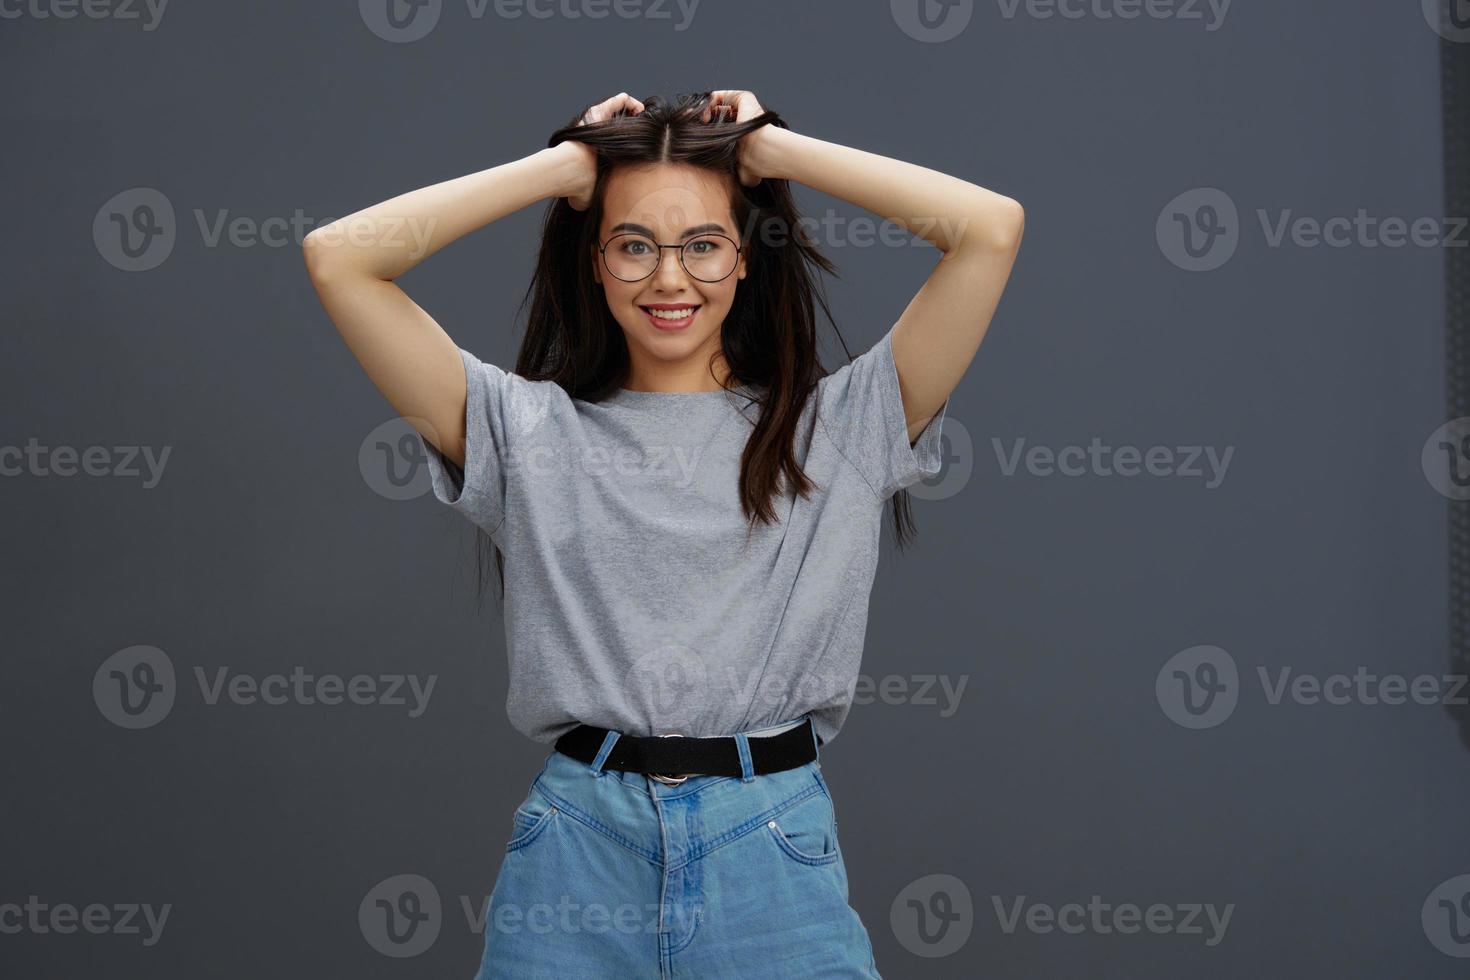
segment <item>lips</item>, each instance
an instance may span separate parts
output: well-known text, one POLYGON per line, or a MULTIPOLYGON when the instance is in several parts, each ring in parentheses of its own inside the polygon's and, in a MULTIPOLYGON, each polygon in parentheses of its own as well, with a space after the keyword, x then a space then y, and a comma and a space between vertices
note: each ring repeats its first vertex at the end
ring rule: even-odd
POLYGON ((695 320, 700 304, 652 304, 640 306, 652 325, 663 331, 675 331, 684 329, 695 320), (675 312, 685 310, 690 311, 688 315, 676 318, 669 318, 655 315, 652 311, 669 312, 675 312))

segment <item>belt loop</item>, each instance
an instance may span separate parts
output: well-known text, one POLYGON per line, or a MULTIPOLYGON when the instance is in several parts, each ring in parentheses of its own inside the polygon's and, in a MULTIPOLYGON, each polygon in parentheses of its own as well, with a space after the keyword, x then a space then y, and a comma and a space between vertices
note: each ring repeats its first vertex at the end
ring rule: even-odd
POLYGON ((751 782, 755 777, 748 739, 744 732, 736 732, 734 736, 737 743, 737 748, 742 772, 741 776, 742 782, 751 782))
POLYGON ((601 746, 589 768, 591 776, 598 777, 605 775, 602 766, 621 734, 615 730, 609 730, 605 736, 601 746))
POLYGON ((815 726, 810 717, 809 714, 805 719, 810 728, 814 743, 814 748, 819 752, 821 741, 820 737, 816 734, 815 726))

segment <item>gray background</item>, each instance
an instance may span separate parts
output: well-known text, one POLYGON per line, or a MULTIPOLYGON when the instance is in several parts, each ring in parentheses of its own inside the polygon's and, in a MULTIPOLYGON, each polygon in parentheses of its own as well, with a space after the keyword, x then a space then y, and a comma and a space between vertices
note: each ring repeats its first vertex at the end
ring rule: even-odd
MULTIPOLYGON (((700 3, 687 30, 657 17, 511 19, 446 0, 436 29, 412 44, 373 34, 354 4, 261 3, 171 5, 160 22, 24 17, 0 22, 6 328, 0 342, 0 445, 172 447, 162 479, 25 474, 2 478, 5 674, 1 691, 0 902, 173 904, 161 942, 144 948, 138 935, 0 933, 0 972, 16 977, 470 977, 483 942, 459 907, 489 894, 517 804, 546 752, 507 725, 502 627, 494 603, 474 609, 471 527, 426 496, 387 500, 358 469, 366 435, 392 415, 319 308, 296 246, 207 244, 194 215, 327 221, 398 193, 527 155, 582 105, 613 95, 748 87, 800 132, 936 168, 1017 198, 1027 207, 1027 237, 997 319, 951 404, 951 450, 973 472, 956 493, 916 503, 918 546, 885 556, 875 585, 864 675, 967 679, 958 711, 920 702, 859 704, 824 754, 857 908, 886 977, 1457 977, 1466 965, 1432 946, 1419 914, 1434 887, 1470 870, 1464 747, 1442 706, 1268 703, 1255 668, 1441 675, 1447 668, 1445 502, 1420 472, 1420 447, 1444 420, 1441 249, 1268 247, 1254 214, 1441 216, 1438 40, 1414 2, 1238 3, 1213 32, 1197 19, 1044 19, 980 3, 962 34, 941 44, 916 41, 882 2, 700 3), (435 674, 430 708, 206 703, 193 670, 264 674, 435 674), (1226 478, 1004 475, 991 442, 1084 446, 1095 436, 1112 445, 1236 447, 1226 478), (991 902, 1086 903, 1096 893, 1109 902, 1235 904, 1226 936, 1003 931, 991 902), (1208 274, 1181 271, 1160 250, 1154 223, 1169 200, 1198 186, 1224 189, 1241 210, 1242 239, 1231 261, 1208 274), (1192 731, 1169 720, 1154 690, 1167 659, 1200 643, 1221 646, 1241 669, 1240 705, 1222 725, 1192 731), (358 927, 358 904, 382 881, 406 873, 430 879, 446 906, 437 941, 412 959, 379 954, 358 927), (178 675, 176 704, 158 725, 125 731, 93 699, 93 678, 110 655, 139 643, 164 650, 178 675), (176 209, 174 249, 155 269, 126 273, 107 261, 90 229, 108 199, 137 186, 159 189, 176 209), (976 908, 972 932, 951 956, 921 957, 890 908, 909 884, 934 873, 960 878, 976 908)), ((404 277, 403 285, 460 343, 503 366, 512 363, 542 207, 536 205, 466 238, 404 277)), ((844 277, 829 288, 853 354, 880 338, 933 268, 932 248, 829 245, 844 277)), ((866 213, 802 188, 809 212, 866 213)), ((823 324, 829 366, 842 351, 823 324)))

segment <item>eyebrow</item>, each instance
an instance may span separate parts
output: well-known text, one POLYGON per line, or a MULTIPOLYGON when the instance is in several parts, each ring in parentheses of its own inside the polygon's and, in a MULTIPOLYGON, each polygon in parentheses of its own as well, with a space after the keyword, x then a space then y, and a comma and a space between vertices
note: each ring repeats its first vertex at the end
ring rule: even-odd
MULTIPOLYGON (((610 228, 609 236, 624 232, 630 232, 644 235, 652 239, 656 237, 650 229, 639 224, 628 222, 622 222, 610 228)), ((680 237, 687 237, 698 234, 711 233, 728 234, 724 226, 717 223, 708 223, 687 228, 680 237)))

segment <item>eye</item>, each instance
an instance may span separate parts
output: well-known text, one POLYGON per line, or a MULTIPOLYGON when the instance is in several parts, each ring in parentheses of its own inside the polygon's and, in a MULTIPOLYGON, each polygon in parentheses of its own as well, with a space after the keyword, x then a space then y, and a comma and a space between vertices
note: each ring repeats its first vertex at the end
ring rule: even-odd
POLYGON ((620 251, 626 254, 637 256, 646 254, 650 249, 649 243, 640 239, 627 239, 620 243, 618 247, 620 251))
POLYGON ((709 255, 721 249, 721 245, 718 241, 710 239, 701 239, 690 242, 686 246, 694 255, 709 255))

